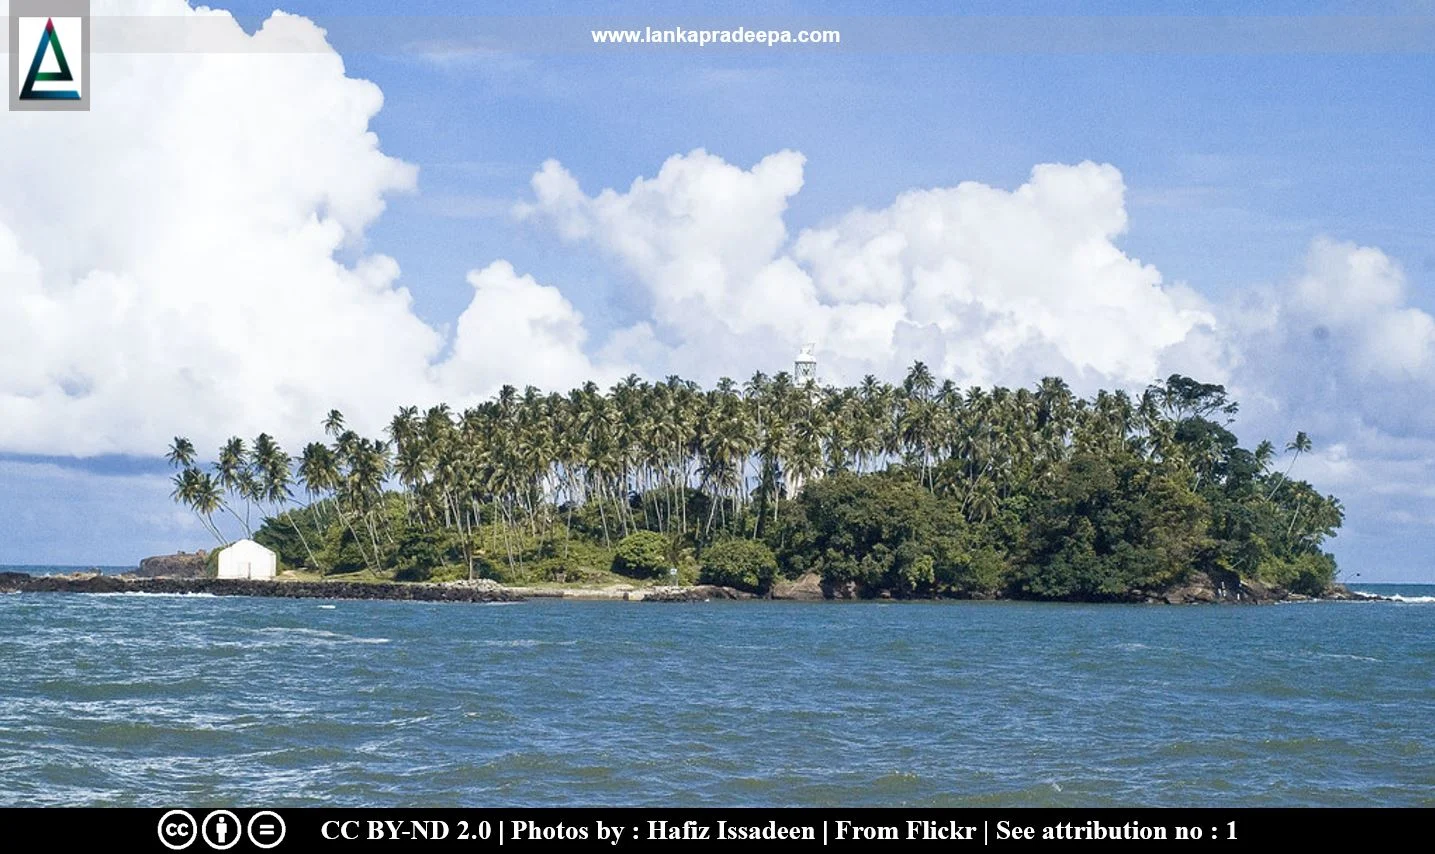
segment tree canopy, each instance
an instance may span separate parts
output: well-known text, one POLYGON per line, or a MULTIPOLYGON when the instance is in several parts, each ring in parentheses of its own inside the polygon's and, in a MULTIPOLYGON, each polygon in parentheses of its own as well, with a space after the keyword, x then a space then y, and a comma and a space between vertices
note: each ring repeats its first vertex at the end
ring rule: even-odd
POLYGON ((1343 521, 1341 503, 1291 475, 1312 441, 1301 431, 1280 456, 1270 441, 1245 450, 1229 428, 1238 410, 1224 387, 1174 375, 1134 396, 1120 389, 1078 398, 1060 378, 1045 378, 1032 388, 958 388, 918 362, 897 385, 869 376, 847 388, 795 383, 788 374, 755 374, 742 385, 725 378, 709 389, 674 376, 655 383, 631 376, 603 392, 593 382, 563 394, 505 386, 494 398, 457 413, 446 406, 400 408, 381 437, 360 436, 335 409, 321 419, 328 441, 310 443, 293 459, 268 434, 225 442, 213 463, 202 464, 192 443, 178 436, 166 455, 177 470, 174 495, 223 540, 216 517, 252 531, 255 512, 265 517, 254 536, 277 550, 286 565, 327 573, 360 571, 401 578, 487 576, 510 580, 576 580, 618 569, 634 574, 655 573, 649 562, 736 578, 755 589, 810 571, 865 595, 1009 595, 1039 598, 1115 598, 1175 581, 1193 569, 1222 569, 1307 592, 1318 592, 1334 580, 1335 562, 1321 547, 1343 521), (777 562, 770 572, 761 551, 738 552, 733 541, 760 543, 777 562))

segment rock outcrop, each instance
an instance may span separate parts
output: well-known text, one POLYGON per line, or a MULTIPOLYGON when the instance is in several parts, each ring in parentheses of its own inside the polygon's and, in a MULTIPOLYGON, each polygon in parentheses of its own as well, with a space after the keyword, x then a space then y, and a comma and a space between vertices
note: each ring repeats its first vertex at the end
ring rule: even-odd
POLYGON ((174 554, 148 557, 141 560, 138 568, 132 575, 143 578, 204 578, 208 554, 203 549, 193 553, 188 553, 181 551, 174 554))
POLYGON ((695 585, 691 586, 660 586, 630 593, 628 599, 649 602, 700 602, 712 600, 726 600, 753 599, 754 595, 728 587, 713 585, 695 585))
POLYGON ((1192 572, 1184 581, 1161 590, 1147 592, 1133 591, 1133 598, 1137 601, 1178 604, 1217 603, 1252 604, 1322 600, 1351 601, 1383 601, 1385 597, 1351 591, 1343 585, 1335 584, 1322 595, 1314 596, 1293 592, 1279 586, 1241 578, 1235 572, 1192 572))

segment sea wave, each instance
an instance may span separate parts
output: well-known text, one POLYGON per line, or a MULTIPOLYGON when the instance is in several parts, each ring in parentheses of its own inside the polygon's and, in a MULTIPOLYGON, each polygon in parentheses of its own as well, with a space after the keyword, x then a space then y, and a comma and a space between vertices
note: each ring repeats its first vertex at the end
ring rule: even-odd
POLYGON ((1405 596, 1398 594, 1392 594, 1387 597, 1393 601, 1410 604, 1435 604, 1435 596, 1405 596))
POLYGON ((179 592, 121 591, 86 594, 91 596, 102 597, 116 597, 120 596, 131 597, 137 596, 159 598, 217 598, 215 594, 207 592, 184 593, 179 592))
POLYGON ((269 627, 256 630, 261 634, 281 636, 288 640, 304 643, 332 644, 347 643, 370 644, 387 644, 391 642, 390 638, 372 637, 362 637, 317 629, 281 627, 269 627))
POLYGON ((1376 663, 1381 663, 1383 659, 1362 655, 1343 653, 1315 653, 1316 657, 1321 658, 1341 660, 1349 660, 1376 663))

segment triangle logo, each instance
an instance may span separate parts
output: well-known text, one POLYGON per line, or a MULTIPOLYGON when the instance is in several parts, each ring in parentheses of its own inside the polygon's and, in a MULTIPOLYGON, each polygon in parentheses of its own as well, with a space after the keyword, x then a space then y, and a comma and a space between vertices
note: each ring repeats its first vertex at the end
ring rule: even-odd
POLYGON ((34 90, 35 82, 73 82, 73 77, 62 46, 56 33, 52 19, 48 19, 38 45, 26 79, 19 95, 19 100, 80 100, 80 93, 76 90, 34 90), (59 71, 40 71, 41 67, 47 51, 53 52, 59 71))

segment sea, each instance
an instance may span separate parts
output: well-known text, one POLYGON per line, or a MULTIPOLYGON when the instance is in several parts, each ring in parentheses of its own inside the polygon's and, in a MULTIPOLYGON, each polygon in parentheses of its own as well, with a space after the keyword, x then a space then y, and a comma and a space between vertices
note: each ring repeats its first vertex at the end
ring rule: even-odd
POLYGON ((1435 586, 1356 585, 1396 601, 1245 606, 1080 605, 1005 602, 847 603, 718 602, 683 604, 547 601, 495 605, 301 600, 164 595, 17 594, 0 596, 0 805, 687 806, 1435 806, 1435 586))

